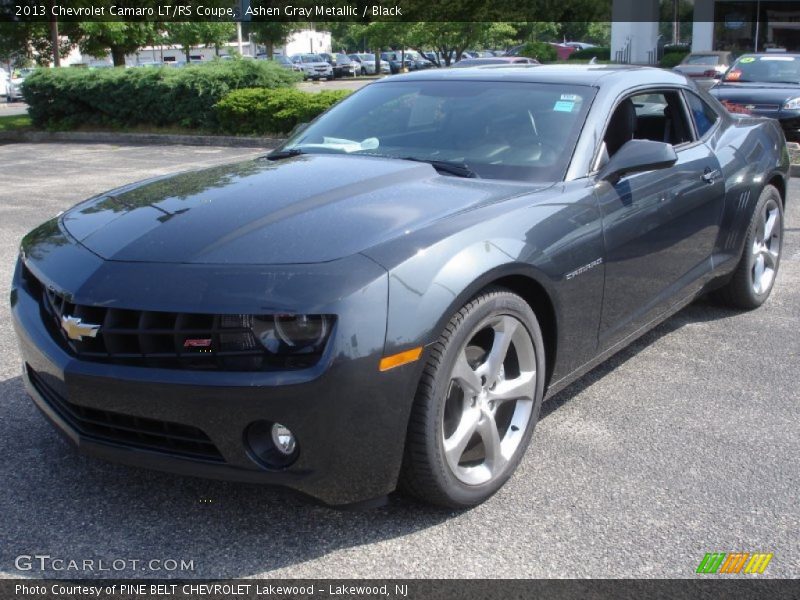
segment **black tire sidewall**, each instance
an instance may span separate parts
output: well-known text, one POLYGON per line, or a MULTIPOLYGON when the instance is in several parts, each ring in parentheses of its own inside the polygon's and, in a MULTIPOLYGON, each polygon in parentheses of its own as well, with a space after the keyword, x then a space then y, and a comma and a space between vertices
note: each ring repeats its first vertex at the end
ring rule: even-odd
POLYGON ((508 292, 489 294, 478 298, 476 304, 459 324, 446 346, 442 360, 436 372, 432 395, 429 399, 435 406, 431 413, 432 418, 426 425, 426 437, 428 456, 432 463, 434 476, 438 485, 454 505, 471 506, 484 500, 496 492, 514 472, 530 441, 538 418, 542 402, 545 372, 543 339, 539 325, 532 310, 520 297, 508 292), (536 387, 534 395, 534 404, 529 424, 515 455, 505 467, 501 475, 484 484, 474 486, 463 483, 453 474, 445 458, 441 429, 446 398, 450 383, 450 377, 458 355, 470 338, 474 328, 488 317, 501 314, 509 315, 516 318, 525 326, 532 341, 536 358, 536 387))
POLYGON ((782 202, 780 195, 776 188, 770 185, 765 187, 760 195, 748 228, 742 260, 741 267, 747 275, 745 279, 747 284, 740 292, 748 295, 748 304, 757 307, 764 303, 770 295, 776 281, 780 263, 784 238, 784 214, 782 202), (761 294, 757 294, 753 288, 752 271, 754 264, 754 256, 751 250, 753 245, 761 213, 770 199, 774 201, 778 208, 780 219, 781 234, 779 240, 778 256, 775 265, 775 275, 768 289, 761 294))

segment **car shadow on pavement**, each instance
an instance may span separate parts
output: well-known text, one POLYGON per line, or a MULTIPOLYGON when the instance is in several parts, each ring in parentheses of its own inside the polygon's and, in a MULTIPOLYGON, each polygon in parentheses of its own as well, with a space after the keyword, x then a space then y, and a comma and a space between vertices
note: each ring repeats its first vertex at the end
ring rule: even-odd
MULTIPOLYGON (((0 576, 76 578, 80 577, 223 578, 246 577, 296 565, 345 549, 405 536, 441 523, 460 513, 432 508, 394 495, 383 508, 355 511, 335 510, 286 492, 262 486, 198 479, 133 468, 79 455, 38 412, 25 393, 20 376, 0 382, 0 451, 4 459, 0 464, 0 576), (100 571, 96 561, 93 571, 43 569, 34 561, 32 570, 15 569, 15 557, 36 554, 71 560, 103 560, 107 568, 115 560, 126 560, 125 569, 100 571), (147 562, 153 560, 193 561, 193 570, 147 570, 147 562)), ((542 419, 562 405, 659 338, 691 322, 721 319, 738 314, 701 301, 688 307, 555 396, 543 406, 542 419)))
POLYGON ((741 315, 741 311, 724 307, 716 303, 707 296, 703 296, 678 312, 606 360, 573 383, 547 400, 542 406, 540 414, 540 420, 545 418, 557 410, 571 399, 610 373, 643 350, 664 336, 674 332, 687 324, 721 320, 741 315))
POLYGON ((133 468, 79 455, 40 414, 26 394, 20 376, 0 382, 0 482, 0 576, 76 578, 80 577, 233 578, 250 576, 305 562, 343 549, 400 537, 442 522, 455 513, 392 497, 385 507, 367 510, 338 510, 318 505, 309 499, 269 487, 192 478, 133 468), (41 562, 33 561, 33 569, 21 571, 15 567, 16 557, 37 554, 77 561, 102 559, 107 568, 115 558, 129 561, 124 570, 99 572, 96 562, 93 571, 39 569, 41 562), (147 561, 156 560, 194 561, 192 571, 147 570, 147 561), (144 561, 131 568, 130 560, 144 561))

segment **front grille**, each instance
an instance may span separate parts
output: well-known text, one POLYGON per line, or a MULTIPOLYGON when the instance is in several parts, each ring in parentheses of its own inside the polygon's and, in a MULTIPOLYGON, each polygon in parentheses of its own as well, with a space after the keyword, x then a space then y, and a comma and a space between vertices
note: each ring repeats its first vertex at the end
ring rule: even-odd
POLYGON ((67 350, 82 360, 158 368, 232 371, 288 370, 307 368, 317 363, 322 352, 309 352, 305 354, 287 355, 268 352, 252 333, 253 316, 240 314, 211 314, 132 310, 75 304, 66 296, 41 284, 26 267, 23 274, 32 294, 39 297, 44 320, 52 336, 67 350), (100 326, 95 336, 86 335, 80 339, 72 339, 65 330, 63 321, 64 317, 80 319, 82 325, 90 324, 100 326))
POLYGON ((135 417, 114 412, 84 407, 71 403, 46 382, 30 365, 26 365, 27 373, 31 384, 53 410, 81 435, 100 441, 162 452, 174 455, 217 462, 225 461, 213 443, 205 433, 195 427, 147 418, 135 417))

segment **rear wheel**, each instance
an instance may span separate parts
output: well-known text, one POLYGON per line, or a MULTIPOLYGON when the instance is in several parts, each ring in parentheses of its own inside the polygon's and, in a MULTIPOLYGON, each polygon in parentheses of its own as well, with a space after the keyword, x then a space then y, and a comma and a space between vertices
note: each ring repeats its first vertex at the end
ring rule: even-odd
POLYGON ((513 473, 528 444, 537 421, 543 394, 544 354, 541 332, 534 313, 523 299, 507 290, 492 289, 475 298, 454 315, 437 342, 431 347, 410 419, 401 483, 403 490, 425 501, 449 507, 465 507, 477 505, 496 492, 513 473))
POLYGON ((768 185, 763 190, 758 201, 746 236, 743 254, 730 281, 722 288, 716 292, 716 297, 725 304, 736 308, 749 309, 757 308, 764 303, 771 293, 778 270, 783 238, 783 206, 779 192, 774 186, 768 185))

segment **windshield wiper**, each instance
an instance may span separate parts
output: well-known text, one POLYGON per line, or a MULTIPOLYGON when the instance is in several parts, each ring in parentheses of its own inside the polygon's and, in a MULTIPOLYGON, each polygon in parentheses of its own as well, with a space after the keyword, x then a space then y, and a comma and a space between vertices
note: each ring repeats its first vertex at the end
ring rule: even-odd
POLYGON ((478 175, 463 162, 458 162, 437 160, 414 157, 401 157, 402 160, 406 160, 427 163, 433 166, 436 170, 457 176, 467 178, 478 178, 478 175))
POLYGON ((266 157, 269 160, 279 160, 296 156, 303 154, 303 150, 299 148, 290 148, 292 149, 280 150, 276 150, 267 154, 266 157))

